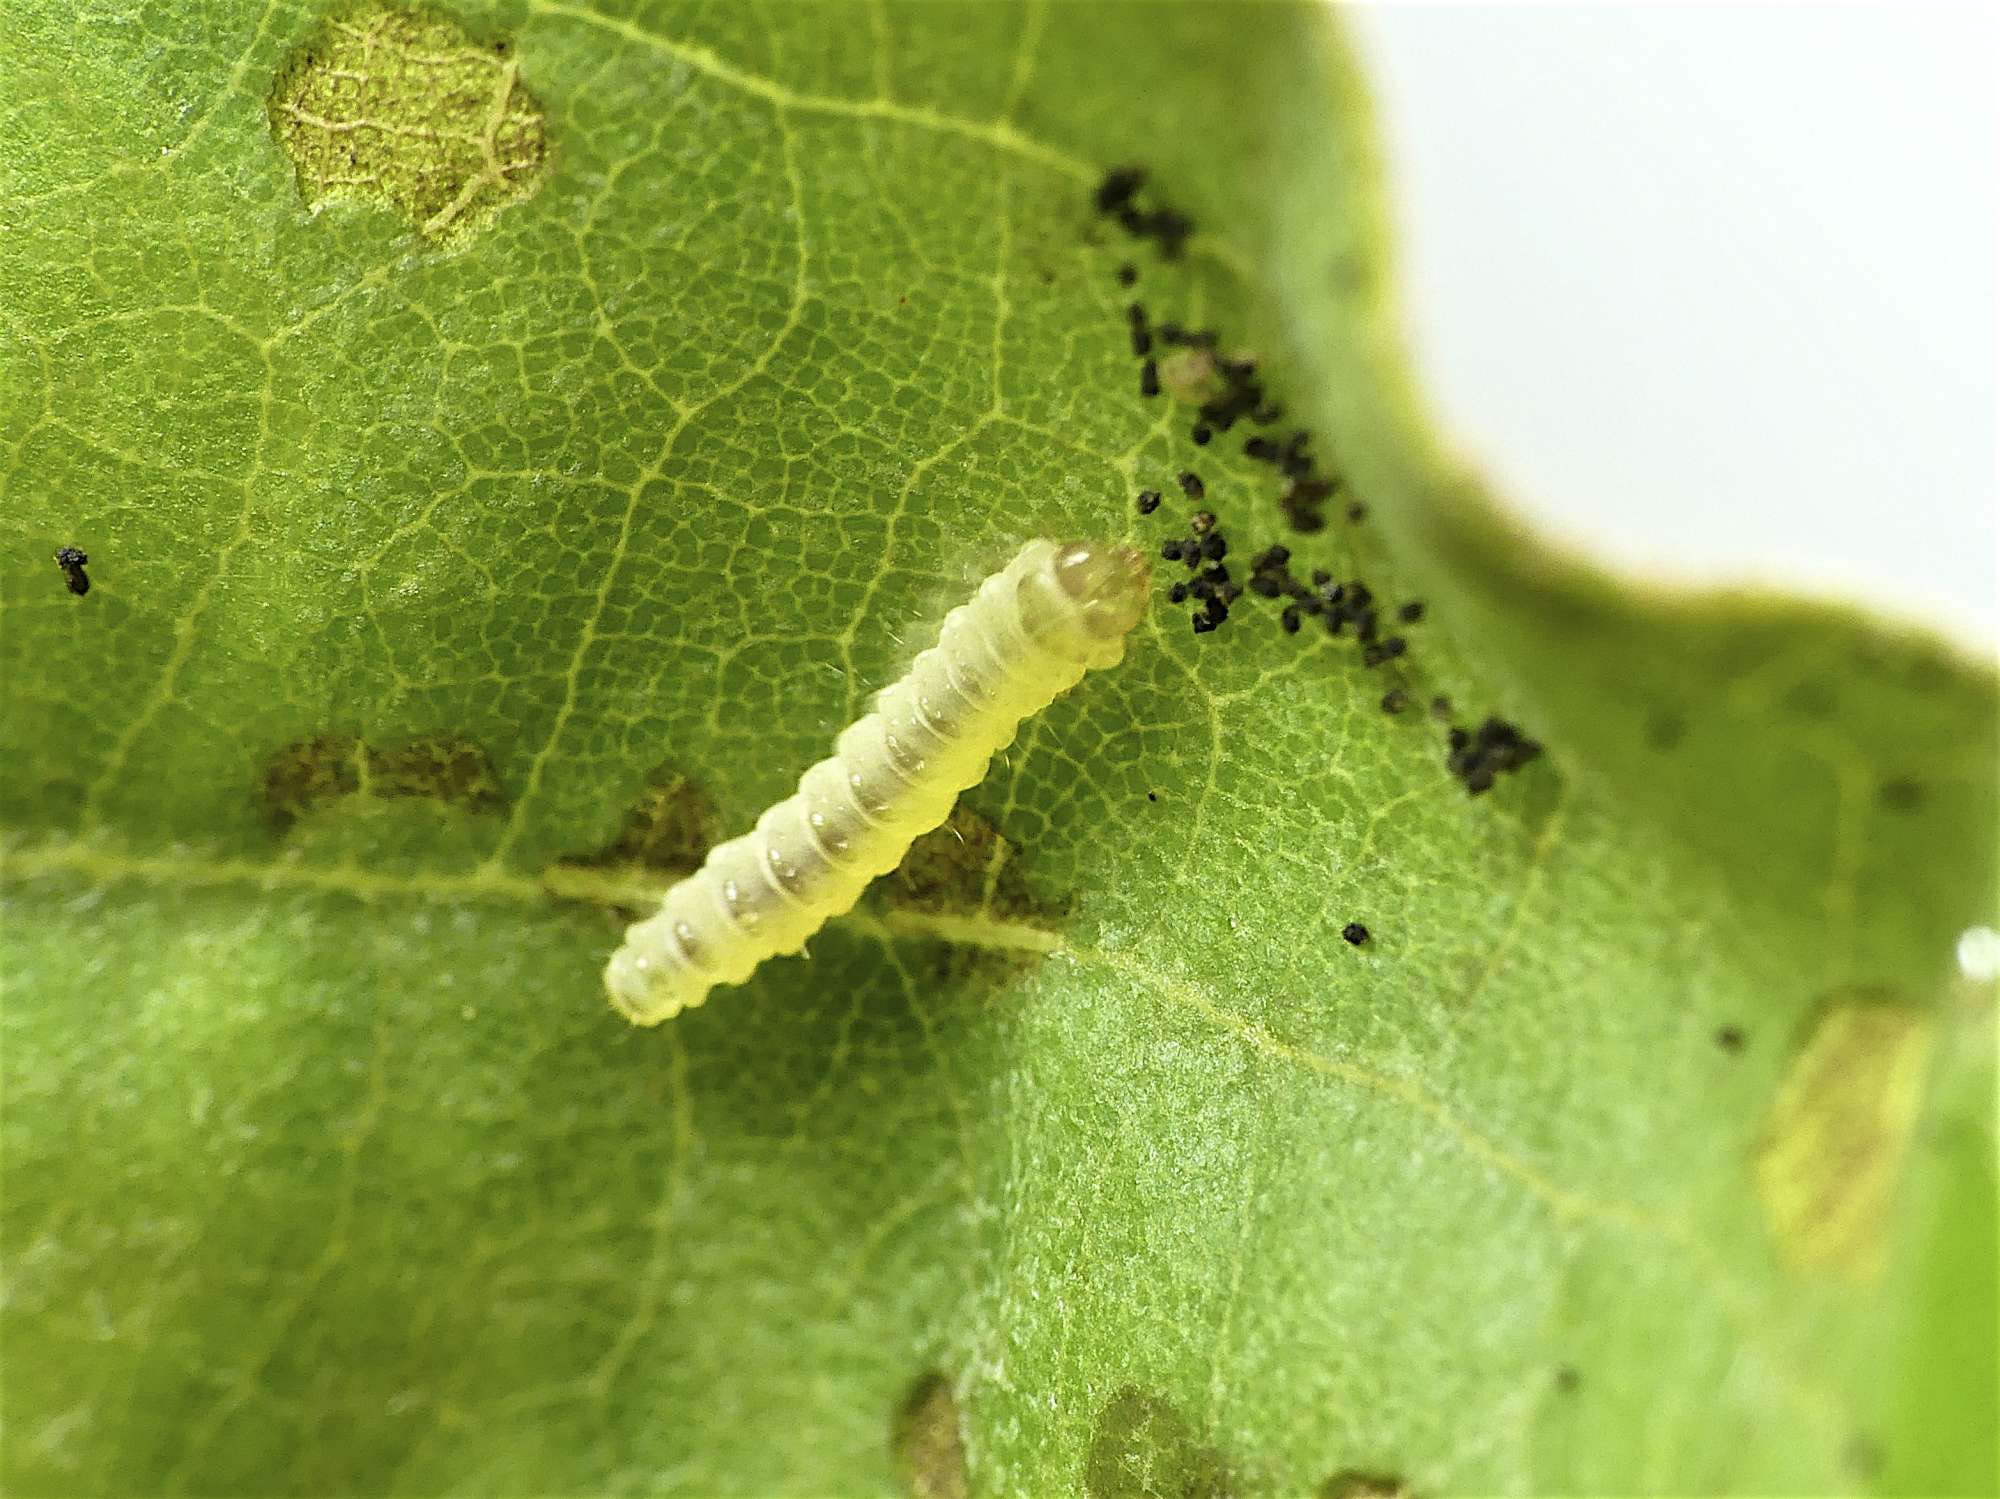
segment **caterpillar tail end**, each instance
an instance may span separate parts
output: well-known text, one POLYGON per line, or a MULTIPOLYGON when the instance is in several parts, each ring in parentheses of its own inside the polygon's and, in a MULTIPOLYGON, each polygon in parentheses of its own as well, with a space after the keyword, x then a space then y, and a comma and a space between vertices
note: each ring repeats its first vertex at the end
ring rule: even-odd
POLYGON ((707 988, 691 993, 686 985, 673 983, 669 975, 660 972, 658 960, 648 957, 642 944, 629 938, 607 962, 603 975, 606 992, 613 1007, 635 1026, 655 1026, 706 1000, 707 988))

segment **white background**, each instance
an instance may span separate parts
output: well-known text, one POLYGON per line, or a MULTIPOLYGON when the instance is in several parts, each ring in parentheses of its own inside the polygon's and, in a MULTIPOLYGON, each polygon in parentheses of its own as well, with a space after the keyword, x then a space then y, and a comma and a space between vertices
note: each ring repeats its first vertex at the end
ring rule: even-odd
POLYGON ((1854 600, 1939 629, 1984 656, 2000 647, 2000 499, 1996 499, 1996 184, 2000 182, 2000 15, 1985 5, 1652 5, 1376 5, 1346 11, 1373 80, 1387 152, 1410 329, 1425 387, 1445 428, 1529 516, 1608 562, 1668 579, 1772 582, 1854 600))

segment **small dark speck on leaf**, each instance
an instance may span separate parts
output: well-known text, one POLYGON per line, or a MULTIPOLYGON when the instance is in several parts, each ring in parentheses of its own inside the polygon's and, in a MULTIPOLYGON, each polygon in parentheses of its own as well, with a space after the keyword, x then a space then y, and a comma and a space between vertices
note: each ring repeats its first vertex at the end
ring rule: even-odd
POLYGON ((1100 182, 1095 195, 1095 206, 1102 212, 1113 212, 1128 203, 1144 182, 1146 174, 1144 169, 1130 166, 1110 169, 1100 182))
POLYGON ((1542 755, 1542 745, 1522 735, 1517 726, 1490 715, 1473 731, 1454 726, 1448 732, 1447 769, 1462 782, 1469 794, 1478 795, 1490 789, 1498 775, 1517 769, 1542 755))
POLYGON ((1653 714, 1646 725, 1646 738, 1652 747, 1663 750, 1672 748, 1679 744, 1686 732, 1685 722, 1676 714, 1665 712, 1653 714))
POLYGON ((1342 928, 1341 935, 1351 945, 1359 946, 1370 940, 1370 930, 1360 922, 1349 922, 1342 928))
POLYGON ((1741 1051, 1745 1043, 1745 1032, 1739 1027, 1733 1024, 1719 1027, 1714 1034, 1715 1044, 1726 1052, 1736 1053, 1741 1051))
POLYGON ((1850 1469, 1864 1478, 1872 1478, 1880 1473, 1885 1463, 1885 1457, 1881 1446, 1866 1434, 1857 1433, 1847 1442, 1843 1456, 1850 1469))
POLYGON ((1581 1381, 1579 1371, 1572 1365, 1565 1364, 1558 1367, 1554 1376, 1555 1387, 1561 1394, 1574 1394, 1580 1386, 1581 1381))
POLYGON ((53 558, 64 573, 68 589, 73 595, 81 596, 88 593, 91 583, 84 569, 89 560, 87 554, 73 546, 63 546, 56 551, 53 558))
POLYGON ((1908 777, 1899 777, 1882 783, 1879 795, 1882 804, 1891 810, 1899 812, 1915 811, 1923 803, 1923 789, 1920 783, 1908 777))

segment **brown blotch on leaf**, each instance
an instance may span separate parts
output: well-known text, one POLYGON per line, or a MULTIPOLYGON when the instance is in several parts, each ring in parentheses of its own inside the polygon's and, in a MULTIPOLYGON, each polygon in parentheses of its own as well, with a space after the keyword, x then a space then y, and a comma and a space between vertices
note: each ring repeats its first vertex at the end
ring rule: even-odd
POLYGON ((1342 1469, 1329 1477, 1317 1491, 1317 1499, 1412 1499, 1414 1491, 1403 1478, 1382 1472, 1357 1469, 1342 1469))
POLYGON ((603 906, 629 920, 655 908, 659 897, 674 881, 695 871, 722 836, 722 821, 713 799, 691 776, 668 764, 656 769, 627 812, 617 833, 598 849, 561 858, 544 873, 552 893, 603 906))
POLYGON ((689 775, 669 765, 658 768, 633 804, 614 838, 599 851, 566 862, 601 867, 640 867, 675 874, 692 872, 721 837, 721 820, 715 802, 689 775))
POLYGON ((1084 1464, 1083 1486, 1090 1499, 1221 1499, 1232 1492, 1227 1466, 1215 1448, 1199 1442, 1186 1418, 1164 1399, 1131 1385, 1119 1390, 1098 1414, 1084 1464))
POLYGON ((258 799, 265 821, 280 832, 289 828, 312 807, 327 801, 358 794, 360 782, 360 741, 352 735, 324 735, 287 744, 267 759, 259 784, 258 799))
POLYGON ((363 794, 381 798, 428 797, 475 811, 495 811, 504 803, 498 778, 485 748, 467 741, 439 736, 426 736, 379 750, 366 744, 362 745, 363 794))
POLYGON ((959 1411, 949 1380, 942 1373, 930 1372, 916 1380, 895 1412, 891 1423, 890 1448, 904 1490, 916 1499, 966 1499, 970 1489, 959 1411))
POLYGON ((881 891, 894 906, 931 913, 976 914, 1002 921, 1041 925, 1057 924, 1070 914, 1074 899, 1053 900, 1038 896, 1030 887, 1018 848, 980 813, 960 803, 941 827, 919 837, 896 870, 882 881, 881 891))
POLYGON ((426 798, 474 812, 493 812, 505 803, 501 786, 486 749, 469 741, 443 736, 427 736, 380 748, 351 735, 333 734, 295 741, 280 748, 267 759, 256 794, 265 822, 282 833, 316 808, 345 798, 362 797, 380 800, 426 798))

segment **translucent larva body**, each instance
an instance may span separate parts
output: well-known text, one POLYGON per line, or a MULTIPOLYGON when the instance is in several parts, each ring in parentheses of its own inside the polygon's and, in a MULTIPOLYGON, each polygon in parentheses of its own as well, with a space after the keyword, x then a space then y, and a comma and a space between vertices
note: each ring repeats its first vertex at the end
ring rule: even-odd
POLYGON ((906 677, 877 694, 872 711, 839 736, 833 755, 805 771, 795 794, 766 811, 751 832, 714 847, 700 869, 668 890, 658 913, 633 925, 604 972, 613 1005, 636 1024, 656 1024, 704 1000, 713 985, 742 983, 766 957, 798 951, 823 922, 852 908, 866 884, 899 865, 915 838, 943 823, 960 792, 982 780, 992 756, 1014 739, 1020 722, 1075 685, 1087 670, 1119 662, 1127 634, 1143 612, 1148 576, 1145 560, 1130 548, 1037 540, 945 618, 937 644, 919 654, 906 677))

